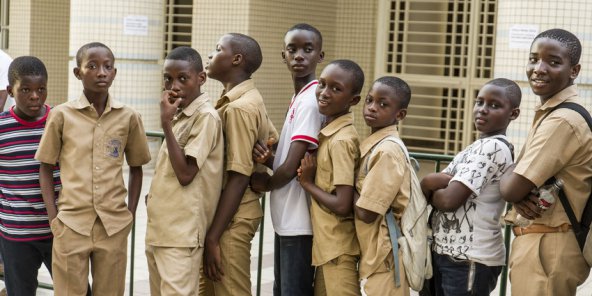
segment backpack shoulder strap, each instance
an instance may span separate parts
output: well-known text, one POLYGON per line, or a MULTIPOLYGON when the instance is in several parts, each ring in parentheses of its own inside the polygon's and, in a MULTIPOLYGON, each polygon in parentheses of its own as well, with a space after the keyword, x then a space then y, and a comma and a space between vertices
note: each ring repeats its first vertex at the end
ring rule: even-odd
MULTIPOLYGON (((563 189, 559 193, 559 198, 569 219, 577 239, 580 249, 583 249, 587 234, 589 231, 592 220, 592 192, 591 192, 584 209, 582 216, 579 223, 563 189)), ((572 110, 580 114, 584 118, 592 133, 592 118, 589 112, 580 104, 573 102, 563 102, 555 107, 542 118, 537 126, 537 128, 549 114, 558 109, 565 108, 572 110)))
POLYGON ((509 149, 511 153, 512 161, 514 161, 514 146, 504 138, 502 137, 493 137, 496 139, 505 144, 509 149))

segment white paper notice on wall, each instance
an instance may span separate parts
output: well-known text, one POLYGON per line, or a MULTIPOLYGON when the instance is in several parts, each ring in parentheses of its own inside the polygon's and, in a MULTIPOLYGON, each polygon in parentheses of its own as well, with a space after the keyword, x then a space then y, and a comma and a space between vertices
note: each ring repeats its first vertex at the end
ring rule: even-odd
POLYGON ((539 32, 539 28, 538 25, 531 25, 517 24, 511 26, 509 30, 509 45, 510 49, 529 49, 532 42, 536 36, 539 32))
POLYGON ((142 15, 129 15, 124 18, 123 31, 124 35, 147 36, 148 34, 148 16, 142 15))

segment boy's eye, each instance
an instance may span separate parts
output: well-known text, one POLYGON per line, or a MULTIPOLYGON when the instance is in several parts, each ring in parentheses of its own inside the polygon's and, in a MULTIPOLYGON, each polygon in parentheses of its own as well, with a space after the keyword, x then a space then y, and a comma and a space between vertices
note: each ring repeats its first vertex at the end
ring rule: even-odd
POLYGON ((28 93, 30 90, 27 88, 21 88, 21 90, 19 90, 23 93, 28 93))
POLYGON ((341 91, 340 90, 338 87, 332 87, 332 91, 337 92, 341 91))
POLYGON ((187 78, 183 76, 178 79, 183 82, 187 80, 187 78))
POLYGON ((483 105, 483 101, 481 100, 476 100, 475 103, 475 105, 479 106, 483 105))
POLYGON ((308 48, 305 48, 305 52, 309 53, 313 51, 314 50, 310 47, 306 47, 308 48))
POLYGON ((537 59, 533 57, 532 57, 530 58, 529 59, 529 63, 536 63, 537 61, 537 59))
POLYGON ((370 103, 372 101, 371 97, 366 97, 365 99, 365 103, 370 103))
POLYGON ((384 108, 385 107, 388 105, 384 102, 380 102, 379 106, 384 108))
POLYGON ((170 82, 171 81, 170 77, 165 77, 163 78, 164 82, 170 82))

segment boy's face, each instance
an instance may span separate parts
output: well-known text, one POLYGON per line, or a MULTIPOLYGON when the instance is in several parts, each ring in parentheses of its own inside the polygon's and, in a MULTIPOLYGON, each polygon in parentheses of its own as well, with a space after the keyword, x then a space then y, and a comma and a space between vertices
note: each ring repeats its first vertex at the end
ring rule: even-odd
POLYGON ((233 66, 234 59, 234 55, 231 48, 232 36, 228 35, 225 35, 221 37, 216 45, 216 50, 209 54, 208 58, 208 62, 205 67, 206 71, 208 77, 218 80, 224 80, 223 78, 229 71, 233 66))
POLYGON ((103 47, 91 47, 93 48, 88 48, 82 58, 80 67, 74 68, 74 73, 77 78, 82 81, 85 92, 100 94, 107 93, 116 75, 117 70, 114 66, 114 59, 109 50, 103 47))
POLYGON ((167 59, 164 63, 164 71, 163 76, 165 90, 171 90, 177 94, 173 99, 182 98, 179 106, 180 108, 184 108, 202 93, 200 89, 206 79, 205 72, 197 72, 194 66, 191 62, 183 60, 171 60, 167 59))
POLYGON ((479 131, 482 138, 505 133, 510 121, 516 119, 519 113, 519 109, 512 106, 512 102, 507 98, 505 89, 499 86, 487 84, 481 88, 475 101, 473 112, 475 127, 479 131))
POLYGON ((35 75, 33 76, 23 76, 18 80, 16 80, 15 84, 7 87, 8 94, 15 98, 15 102, 16 104, 14 108, 15 113, 21 118, 27 120, 34 120, 43 116, 45 111, 44 104, 47 97, 47 78, 39 75, 35 75))
POLYGON ((406 116, 407 110, 400 107, 400 99, 392 88, 382 83, 378 82, 373 84, 365 100, 363 112, 364 119, 366 123, 371 129, 374 132, 388 126, 395 124, 406 116))
POLYGON ((580 64, 571 66, 568 49, 559 41, 547 38, 539 38, 531 46, 526 72, 529 83, 534 93, 540 97, 543 103, 554 95, 572 84, 574 79, 578 76, 580 68, 580 64))
POLYGON ((322 72, 319 78, 319 82, 316 89, 316 93, 319 110, 320 113, 328 117, 328 119, 335 118, 349 112, 349 108, 359 102, 360 96, 352 93, 352 84, 353 74, 334 64, 329 64, 322 72))
POLYGON ((323 60, 324 54, 319 43, 320 43, 319 37, 315 33, 305 30, 293 30, 286 33, 284 40, 285 47, 282 52, 282 56, 284 63, 286 63, 289 71, 296 77, 304 77, 315 73, 317 64, 323 60))

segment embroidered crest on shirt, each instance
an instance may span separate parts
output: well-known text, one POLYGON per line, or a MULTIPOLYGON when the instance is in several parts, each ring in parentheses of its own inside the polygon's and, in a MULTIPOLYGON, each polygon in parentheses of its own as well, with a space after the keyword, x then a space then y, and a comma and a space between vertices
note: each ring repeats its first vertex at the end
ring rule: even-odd
POLYGON ((107 156, 109 156, 113 158, 119 158, 121 154, 122 145, 122 141, 116 138, 112 138, 108 140, 107 141, 105 145, 106 151, 107 156))

